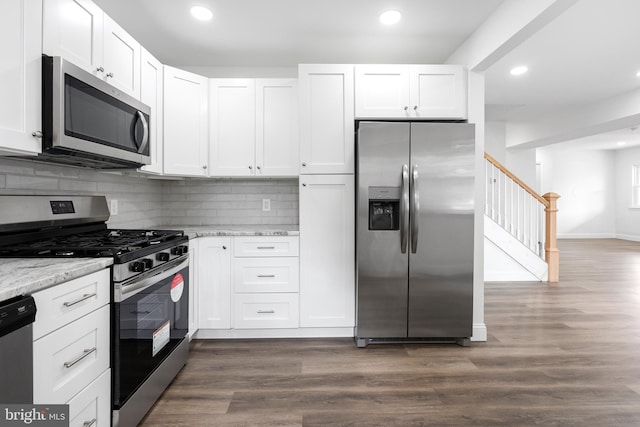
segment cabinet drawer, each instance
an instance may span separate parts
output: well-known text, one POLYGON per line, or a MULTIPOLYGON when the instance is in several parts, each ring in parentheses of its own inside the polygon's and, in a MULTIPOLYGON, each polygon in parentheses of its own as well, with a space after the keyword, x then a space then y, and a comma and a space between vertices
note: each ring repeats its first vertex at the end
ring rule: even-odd
POLYGON ((110 352, 109 306, 105 306, 100 309, 87 315, 82 318, 35 341, 33 346, 34 356, 34 403, 43 403, 62 404, 68 401, 100 375, 109 368, 110 352))
POLYGON ((93 427, 109 427, 111 424, 111 380, 110 376, 111 370, 107 370, 98 378, 69 401, 69 427, 85 427, 89 425, 93 427))
POLYGON ((267 237, 259 236, 242 236, 234 238, 234 256, 241 257, 284 256, 298 256, 299 252, 299 241, 298 236, 271 236, 267 237))
POLYGON ((36 320, 33 327, 33 339, 35 340, 109 303, 110 297, 110 269, 105 269, 86 276, 71 280, 62 284, 42 290, 33 294, 37 309, 36 320))
POLYGON ((276 293, 272 294, 238 294, 234 295, 234 328, 239 329, 291 328, 297 328, 299 324, 299 305, 297 293, 276 293))
POLYGON ((234 292, 239 293, 285 292, 298 292, 299 288, 299 257, 264 257, 262 258, 238 258, 234 259, 234 292))

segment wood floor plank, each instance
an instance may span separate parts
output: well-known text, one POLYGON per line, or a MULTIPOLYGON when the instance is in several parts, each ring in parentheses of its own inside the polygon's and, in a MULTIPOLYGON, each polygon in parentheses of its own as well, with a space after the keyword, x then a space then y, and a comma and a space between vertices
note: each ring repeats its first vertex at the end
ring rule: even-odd
POLYGON ((561 262, 559 283, 521 282, 488 282, 485 286, 485 319, 489 333, 487 342, 473 344, 469 347, 438 344, 413 344, 371 345, 365 349, 357 349, 352 339, 196 340, 192 342, 189 362, 142 422, 141 426, 263 426, 267 427, 382 426, 556 426, 567 427, 640 426, 640 298, 640 243, 604 238, 600 240, 560 240, 561 262))

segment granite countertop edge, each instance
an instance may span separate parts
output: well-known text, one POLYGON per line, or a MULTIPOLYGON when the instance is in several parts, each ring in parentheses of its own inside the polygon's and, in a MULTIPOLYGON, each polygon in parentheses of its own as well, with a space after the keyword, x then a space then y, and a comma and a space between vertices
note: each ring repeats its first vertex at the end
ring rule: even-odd
POLYGON ((275 226, 186 226, 174 225, 172 226, 163 226, 162 229, 168 229, 183 230, 185 234, 191 239, 202 237, 244 236, 299 236, 299 231, 296 226, 285 227, 275 226))
POLYGON ((29 295, 41 290, 99 271, 112 265, 114 260, 110 258, 5 258, 0 260, 0 302, 21 295, 29 295))

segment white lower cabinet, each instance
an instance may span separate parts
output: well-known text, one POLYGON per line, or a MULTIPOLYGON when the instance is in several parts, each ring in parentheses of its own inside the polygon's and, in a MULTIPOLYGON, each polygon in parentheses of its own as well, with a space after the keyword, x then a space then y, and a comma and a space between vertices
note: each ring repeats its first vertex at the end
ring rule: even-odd
POLYGON ((78 394, 68 402, 69 406, 69 427, 107 427, 111 425, 111 397, 110 393, 111 375, 111 370, 109 369, 92 382, 83 392, 78 394))
POLYGON ((355 325, 355 184, 353 175, 308 175, 300 177, 300 311, 300 327, 351 328, 355 325))
POLYGON ((110 313, 109 296, 110 278, 109 269, 105 269, 32 294, 39 310, 33 328, 34 333, 33 354, 33 399, 35 404, 70 404, 70 426, 109 426, 111 422, 110 334, 110 313))
POLYGON ((247 294, 236 293, 234 296, 234 329, 257 329, 280 328, 297 328, 299 325, 299 309, 298 292, 294 293, 269 293, 247 294))
POLYGON ((202 237, 197 239, 198 245, 197 264, 198 270, 197 274, 198 278, 198 329, 229 329, 231 325, 231 237, 202 237))

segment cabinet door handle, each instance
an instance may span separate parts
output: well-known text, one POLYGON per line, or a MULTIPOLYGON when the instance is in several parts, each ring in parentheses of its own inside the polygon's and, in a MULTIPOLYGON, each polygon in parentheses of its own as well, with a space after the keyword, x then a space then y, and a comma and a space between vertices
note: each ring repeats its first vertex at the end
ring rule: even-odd
POLYGON ((97 421, 97 419, 95 418, 90 421, 86 421, 83 423, 83 427, 90 427, 94 425, 97 421))
POLYGON ((70 362, 65 362, 64 364, 65 368, 70 368, 91 354, 97 351, 97 347, 93 347, 92 349, 84 349, 83 354, 78 357, 74 360, 70 362))
POLYGON ((97 70, 95 71, 100 72, 104 72, 104 68, 103 67, 99 67, 95 69, 97 70))
POLYGON ((108 78, 113 78, 114 76, 115 75, 111 72, 110 72, 105 76, 108 78))
POLYGON ((36 131, 32 132, 32 137, 37 138, 42 138, 43 136, 43 132, 41 131, 36 131))
POLYGON ((273 274, 260 274, 256 276, 259 278, 275 278, 275 275, 273 274))
POLYGON ((257 166, 257 169, 260 170, 261 170, 261 166, 257 166))
POLYGON ((408 106, 404 106, 404 111, 408 111, 409 107, 408 106))
POLYGON ((251 166, 252 165, 248 166, 249 170, 252 170, 254 168, 251 166))
POLYGON ((258 246, 257 249, 262 250, 272 250, 276 248, 273 246, 258 246))
POLYGON ((207 169, 207 165, 203 165, 202 167, 205 171, 207 169))
POLYGON ((222 246, 222 249, 225 250, 228 248, 226 246, 222 246))
POLYGON ((305 167, 307 166, 307 163, 306 162, 302 162, 302 166, 305 167))
POLYGON ((86 294, 84 295, 80 298, 74 301, 70 302, 65 302, 62 304, 66 307, 70 307, 79 303, 86 300, 91 298, 97 296, 97 293, 93 293, 91 294, 86 294))
POLYGON ((257 313, 260 314, 274 314, 275 312, 275 310, 257 310, 257 313))
POLYGON ((417 111, 418 110, 418 106, 416 104, 413 108, 414 111, 417 111))
POLYGON ((306 183, 302 183, 302 186, 305 187, 308 185, 306 183))

